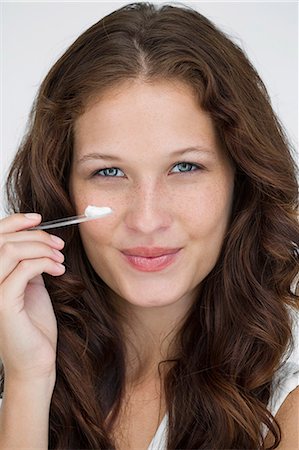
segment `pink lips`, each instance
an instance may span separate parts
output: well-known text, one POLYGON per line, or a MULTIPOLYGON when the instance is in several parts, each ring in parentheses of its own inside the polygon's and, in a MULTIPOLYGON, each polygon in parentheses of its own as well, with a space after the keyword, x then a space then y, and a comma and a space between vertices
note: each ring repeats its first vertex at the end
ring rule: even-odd
POLYGON ((180 248, 144 247, 137 247, 135 248, 127 249, 122 251, 122 253, 129 264, 136 269, 140 271, 146 272, 150 272, 159 271, 167 267, 173 263, 177 258, 180 248))

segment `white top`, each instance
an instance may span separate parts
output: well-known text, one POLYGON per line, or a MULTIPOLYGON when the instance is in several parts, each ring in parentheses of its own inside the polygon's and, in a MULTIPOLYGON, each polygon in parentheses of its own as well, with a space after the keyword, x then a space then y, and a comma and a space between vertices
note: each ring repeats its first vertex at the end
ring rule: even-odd
MULTIPOLYGON (((268 410, 275 416, 285 399, 299 384, 299 311, 290 310, 291 316, 293 319, 293 326, 294 348, 289 357, 285 359, 285 364, 275 373, 272 384, 273 388, 273 392, 267 406, 268 410)), ((147 450, 166 450, 168 422, 168 414, 166 413, 155 434, 147 450)), ((262 432, 264 437, 266 436, 268 430, 263 424, 262 432)), ((0 397, 0 407, 2 400, 0 397)))
MULTIPOLYGON (((291 317, 293 317, 293 326, 294 348, 288 359, 283 358, 286 362, 274 375, 272 384, 273 392, 268 403, 267 408, 275 417, 280 407, 286 398, 299 384, 299 312, 290 309, 291 317)), ((168 414, 166 414, 162 420, 147 450, 166 450, 168 422, 168 414)), ((268 429, 264 424, 262 427, 262 433, 264 438, 267 436, 268 429)))

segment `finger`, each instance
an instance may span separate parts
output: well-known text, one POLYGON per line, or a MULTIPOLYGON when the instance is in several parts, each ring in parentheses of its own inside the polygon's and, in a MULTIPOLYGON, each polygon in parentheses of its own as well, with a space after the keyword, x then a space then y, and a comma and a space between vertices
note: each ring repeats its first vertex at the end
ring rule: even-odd
POLYGON ((6 217, 0 220, 0 233, 8 233, 21 230, 32 227, 37 225, 41 222, 42 216, 36 213, 29 213, 25 214, 21 213, 17 213, 6 217))
POLYGON ((12 308, 19 308, 19 310, 24 306, 24 293, 29 281, 38 275, 43 273, 47 273, 54 276, 62 275, 66 267, 48 258, 40 258, 42 259, 23 260, 19 263, 15 270, 9 275, 0 287, 1 291, 0 300, 0 314, 5 314, 10 312, 12 308))
POLYGON ((42 242, 50 246, 61 249, 63 248, 65 243, 62 239, 57 236, 53 235, 41 230, 34 230, 30 231, 20 231, 11 233, 7 233, 0 235, 0 248, 7 242, 34 241, 34 240, 42 242))
POLYGON ((42 276, 39 274, 37 275, 31 279, 29 283, 30 285, 34 285, 45 286, 44 280, 42 276))
POLYGON ((62 263, 64 259, 64 255, 60 251, 40 242, 19 242, 7 241, 1 248, 0 257, 1 261, 0 268, 0 283, 2 283, 10 274, 22 260, 29 260, 46 257, 53 259, 54 261, 62 263))

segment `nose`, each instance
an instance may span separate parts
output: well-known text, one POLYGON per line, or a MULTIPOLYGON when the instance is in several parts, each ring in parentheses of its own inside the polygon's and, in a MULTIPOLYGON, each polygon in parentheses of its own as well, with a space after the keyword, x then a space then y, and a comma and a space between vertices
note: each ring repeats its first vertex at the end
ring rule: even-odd
POLYGON ((160 231, 168 229, 172 223, 171 210, 171 204, 169 196, 165 190, 156 183, 147 181, 142 184, 140 183, 132 193, 128 207, 125 222, 128 228, 133 231, 148 235, 160 231))

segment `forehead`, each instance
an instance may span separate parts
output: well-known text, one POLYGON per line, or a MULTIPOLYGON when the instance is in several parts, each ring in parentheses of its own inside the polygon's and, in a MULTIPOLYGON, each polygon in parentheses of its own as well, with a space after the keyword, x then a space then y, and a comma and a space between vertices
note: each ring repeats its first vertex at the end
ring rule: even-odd
POLYGON ((119 102, 126 97, 144 99, 151 97, 152 101, 156 95, 157 96, 163 95, 163 96, 175 93, 180 93, 183 95, 191 97, 195 100, 198 95, 193 86, 179 80, 171 79, 167 80, 163 79, 148 81, 140 79, 127 79, 129 80, 124 80, 118 84, 107 88, 100 92, 96 92, 89 96, 85 104, 85 108, 84 112, 88 112, 94 106, 99 103, 108 104, 119 102))
POLYGON ((75 121, 74 132, 75 151, 81 155, 87 150, 103 149, 112 151, 127 152, 131 149, 139 150, 146 149, 153 152, 165 149, 177 149, 195 145, 217 147, 217 137, 213 122, 208 113, 199 106, 196 95, 192 88, 182 83, 176 82, 166 82, 146 83, 139 81, 123 83, 120 87, 106 91, 103 95, 94 97, 89 103, 83 114, 75 121))

